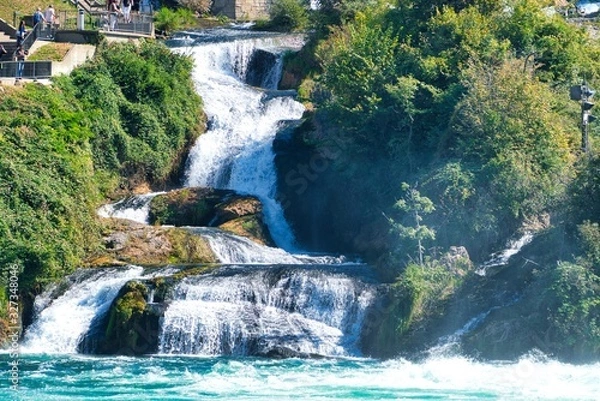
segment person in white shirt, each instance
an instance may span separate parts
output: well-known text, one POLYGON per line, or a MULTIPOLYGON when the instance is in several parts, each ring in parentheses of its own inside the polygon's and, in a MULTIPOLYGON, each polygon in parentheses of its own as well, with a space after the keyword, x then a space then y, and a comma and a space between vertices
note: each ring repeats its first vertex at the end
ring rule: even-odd
POLYGON ((52 36, 52 31, 54 26, 56 15, 55 16, 55 11, 51 3, 45 11, 45 15, 44 15, 46 23, 47 23, 47 29, 50 36, 52 36))
POLYGON ((123 15, 124 19, 126 23, 130 23, 131 21, 131 12, 133 0, 122 0, 121 5, 121 11, 123 15))

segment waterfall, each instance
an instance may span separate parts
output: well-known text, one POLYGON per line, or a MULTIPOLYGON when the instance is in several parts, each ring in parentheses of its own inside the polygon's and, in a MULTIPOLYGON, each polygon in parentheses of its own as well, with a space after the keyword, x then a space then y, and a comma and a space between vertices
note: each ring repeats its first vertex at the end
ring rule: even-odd
POLYGON ((439 338, 437 344, 428 350, 427 353, 431 356, 447 356, 456 353, 460 348, 460 342, 463 336, 479 326, 493 310, 500 308, 498 307, 494 307, 489 310, 481 313, 472 318, 461 327, 453 333, 439 338))
MULTIPOLYGON (((69 277, 66 283, 50 289, 36 299, 36 314, 34 322, 25 332, 23 347, 26 352, 66 353, 95 351, 94 343, 106 330, 106 317, 120 290, 130 280, 136 280, 147 287, 146 302, 151 304, 160 324, 159 332, 153 334, 162 354, 294 356, 360 356, 360 337, 365 317, 374 303, 378 287, 366 266, 342 257, 291 253, 295 249, 294 238, 276 198, 276 175, 272 143, 281 125, 288 121, 300 119, 305 108, 294 100, 290 92, 276 90, 281 75, 282 57, 286 49, 297 49, 303 44, 300 36, 268 35, 224 29, 185 34, 185 40, 175 40, 175 51, 189 54, 195 61, 194 80, 209 119, 209 130, 197 140, 189 156, 184 186, 200 186, 234 190, 239 193, 254 195, 261 200, 266 223, 279 248, 261 245, 242 237, 213 228, 191 227, 186 228, 206 238, 222 265, 210 273, 181 266, 166 266, 143 274, 143 268, 82 270, 69 277), (157 282, 165 283, 168 288, 156 289, 157 282)), ((157 193, 131 197, 103 207, 97 213, 104 217, 124 218, 147 224, 149 203, 157 193)))
POLYGON ((121 288, 127 281, 139 276, 144 270, 140 267, 131 266, 123 269, 111 268, 113 269, 81 270, 67 278, 67 282, 62 285, 70 286, 61 294, 59 290, 61 286, 55 286, 50 288, 36 300, 35 321, 25 332, 22 344, 22 351, 30 353, 76 353, 79 342, 88 331, 94 319, 105 314, 121 288))
POLYGON ((303 267, 269 266, 260 268, 236 267, 225 268, 214 274, 185 279, 176 289, 174 299, 165 313, 159 340, 159 352, 164 354, 296 356, 317 355, 338 356, 359 354, 357 346, 365 312, 374 297, 374 286, 344 272, 330 272, 309 266, 303 267))
POLYGON ((492 254, 488 260, 481 264, 475 273, 485 277, 487 268, 498 266, 506 265, 511 257, 519 253, 524 246, 528 244, 533 240, 534 236, 532 233, 527 232, 520 237, 509 241, 506 248, 502 250, 492 254))
POLYGON ((148 216, 151 202, 153 198, 166 192, 156 192, 147 194, 132 196, 121 200, 115 203, 103 205, 97 212, 100 217, 109 218, 116 218, 132 220, 139 223, 146 224, 148 223, 148 216))
POLYGON ((311 255, 296 253, 292 254, 287 252, 282 249, 261 245, 249 239, 225 232, 221 230, 212 228, 189 228, 198 234, 203 236, 209 243, 211 248, 221 263, 230 264, 329 264, 352 263, 345 256, 317 255, 311 255))
MULTIPOLYGON (((272 142, 283 121, 300 119, 305 107, 289 96, 269 97, 260 89, 247 85, 248 66, 257 50, 266 51, 276 56, 276 60, 264 74, 263 85, 267 85, 266 89, 276 89, 282 65, 281 58, 286 48, 298 49, 298 36, 276 36, 259 38, 242 36, 233 40, 216 43, 214 37, 197 39, 191 48, 177 48, 176 50, 190 55, 195 60, 194 78, 198 92, 202 96, 209 121, 209 130, 199 138, 190 153, 185 182, 185 186, 203 186, 234 190, 241 193, 257 196, 263 202, 265 220, 277 245, 287 250, 295 249, 293 234, 284 217, 282 207, 276 200, 276 175, 272 142)), ((226 30, 219 30, 219 35, 225 35, 226 30)))

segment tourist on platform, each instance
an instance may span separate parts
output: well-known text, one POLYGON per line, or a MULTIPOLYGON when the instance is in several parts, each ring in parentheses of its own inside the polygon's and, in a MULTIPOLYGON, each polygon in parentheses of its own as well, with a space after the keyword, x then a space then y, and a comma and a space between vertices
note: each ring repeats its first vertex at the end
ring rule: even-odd
POLYGON ((26 35, 26 31, 25 24, 24 20, 21 20, 16 34, 17 38, 17 46, 18 46, 22 45, 26 35))
POLYGON ((131 21, 131 12, 133 0, 122 0, 121 5, 121 11, 122 11, 125 22, 126 23, 130 23, 131 21))
POLYGON ((113 31, 116 27, 117 20, 120 13, 120 10, 118 5, 117 0, 111 0, 109 3, 109 10, 108 8, 109 14, 109 30, 113 31))
POLYGON ((151 4, 150 0, 140 0, 139 5, 139 12, 142 13, 148 14, 151 13, 151 4))
POLYGON ((28 53, 24 48, 22 45, 19 45, 15 54, 16 59, 17 63, 16 77, 16 81, 20 81, 22 79, 24 68, 24 63, 26 56, 28 53))
POLYGON ((46 20, 43 13, 42 12, 40 7, 37 7, 37 8, 33 15, 33 23, 34 27, 37 31, 38 35, 41 31, 42 27, 42 25, 46 20))
POLYGON ((46 10, 44 15, 47 26, 48 37, 52 38, 53 37, 53 33, 54 25, 56 17, 55 11, 52 5, 50 4, 46 10))

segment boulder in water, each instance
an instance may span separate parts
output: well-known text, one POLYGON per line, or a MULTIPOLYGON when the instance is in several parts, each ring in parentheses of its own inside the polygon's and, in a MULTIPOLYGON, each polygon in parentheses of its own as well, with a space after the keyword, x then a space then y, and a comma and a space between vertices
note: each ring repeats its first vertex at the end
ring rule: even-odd
POLYGON ((148 284, 137 281, 129 281, 121 290, 111 306, 104 339, 99 341, 99 345, 95 352, 104 354, 137 355, 155 353, 158 346, 159 319, 163 312, 164 307, 147 304, 147 298, 150 291, 148 284))
POLYGON ((210 227, 217 227, 251 239, 261 244, 270 245, 274 244, 263 218, 263 205, 256 197, 238 194, 233 191, 199 187, 176 190, 157 196, 151 201, 149 218, 150 224, 165 224, 179 226, 210 227))
POLYGON ((119 264, 154 265, 163 265, 169 263, 213 263, 217 261, 215 256, 206 240, 202 237, 181 228, 149 226, 121 219, 107 219, 105 227, 106 234, 104 238, 105 246, 104 252, 88 262, 93 266, 103 266, 119 264))

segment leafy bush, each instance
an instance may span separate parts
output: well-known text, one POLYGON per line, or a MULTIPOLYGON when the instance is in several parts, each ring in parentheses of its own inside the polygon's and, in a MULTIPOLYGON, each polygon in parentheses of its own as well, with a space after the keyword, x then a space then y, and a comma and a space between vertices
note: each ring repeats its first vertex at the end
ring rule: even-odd
POLYGON ((446 302, 455 292, 462 282, 462 278, 449 270, 448 268, 433 260, 429 259, 424 266, 413 263, 409 264, 394 285, 396 291, 401 294, 408 300, 409 304, 404 306, 407 313, 400 322, 398 329, 398 335, 401 335, 408 330, 414 329, 425 319, 433 315, 441 313, 446 302))
POLYGON ((90 122, 96 134, 92 140, 95 164, 99 167, 117 172, 135 182, 149 181, 159 184, 166 181, 180 159, 186 145, 190 145, 202 129, 203 117, 201 101, 189 79, 193 64, 188 57, 175 55, 163 45, 153 42, 143 42, 138 46, 131 44, 111 44, 99 48, 94 62, 75 71, 72 75, 72 83, 67 82, 64 86, 74 85, 73 90, 89 111, 90 122))
POLYGON ((74 99, 64 92, 44 86, 27 86, 22 90, 6 93, 0 105, 0 146, 2 150, 0 157, 0 231, 0 267, 16 262, 23 270, 20 281, 21 290, 26 291, 38 283, 59 278, 70 271, 90 252, 99 244, 99 230, 94 218, 94 209, 101 197, 95 176, 88 141, 93 135, 86 121, 84 111, 74 99))
POLYGON ((194 26, 197 22, 194 12, 190 9, 180 8, 175 10, 165 7, 161 7, 156 13, 154 17, 155 29, 162 32, 166 35, 170 34, 172 32, 194 26))
POLYGON ((308 15, 306 1, 300 0, 274 0, 269 10, 269 15, 270 19, 269 26, 273 29, 283 31, 295 31, 305 29, 308 25, 308 15))
POLYGON ((554 269, 549 277, 551 281, 544 291, 544 295, 547 299, 544 305, 549 312, 549 321, 552 335, 559 352, 584 360, 596 357, 600 354, 600 278, 584 267, 568 263, 564 263, 554 269))

